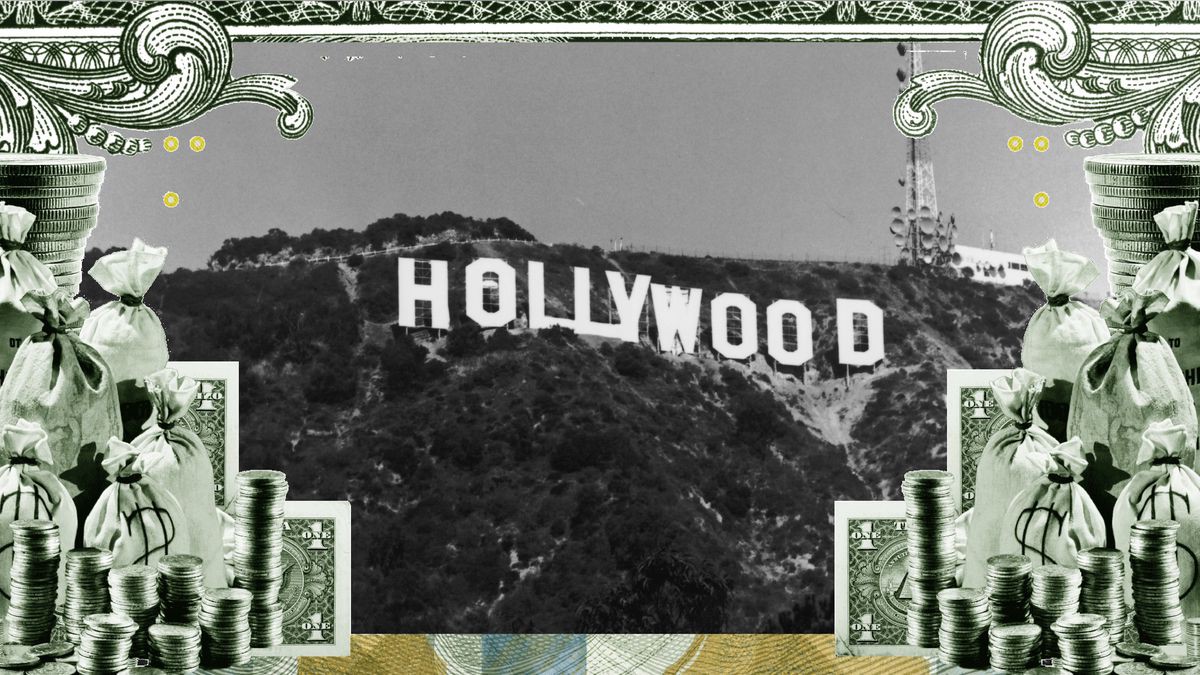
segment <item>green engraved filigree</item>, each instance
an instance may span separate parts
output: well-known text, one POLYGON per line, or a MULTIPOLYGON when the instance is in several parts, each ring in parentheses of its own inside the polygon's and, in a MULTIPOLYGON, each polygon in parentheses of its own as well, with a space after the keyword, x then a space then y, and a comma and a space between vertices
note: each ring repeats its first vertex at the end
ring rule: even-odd
MULTIPOLYGON (((582 22, 679 23, 879 23, 902 24, 987 23, 1015 0, 789 0, 766 2, 732 2, 724 0, 599 2, 584 0, 568 1, 466 0, 451 2, 410 0, 390 1, 316 1, 253 0, 237 2, 195 2, 210 12, 225 26, 264 26, 448 23, 582 22)), ((0 2, 0 27, 73 26, 104 27, 123 26, 146 2, 61 2, 12 0, 0 2)), ((1158 0, 1083 0, 1073 3, 1088 22, 1134 23, 1195 21, 1200 13, 1194 0, 1180 3, 1158 0)))
POLYGON ((192 121, 219 105, 253 101, 279 110, 278 129, 283 136, 294 139, 304 134, 312 123, 312 106, 291 88, 295 80, 283 75, 253 75, 231 79, 232 46, 229 36, 219 22, 200 6, 177 3, 153 4, 131 17, 114 48, 89 44, 10 43, 0 49, 0 152, 72 153, 76 150, 77 138, 114 154, 135 154, 151 148, 148 139, 128 138, 110 128, 149 130, 169 128, 192 121))
POLYGON ((1030 2, 1011 6, 996 17, 987 29, 980 50, 980 74, 951 70, 932 71, 916 75, 895 103, 894 120, 898 130, 910 136, 924 136, 936 126, 935 104, 951 98, 973 99, 999 105, 1025 120, 1056 126, 1088 121, 1091 128, 1068 130, 1063 136, 1067 144, 1084 147, 1101 146, 1142 133, 1147 152, 1196 152, 1200 135, 1200 54, 1195 40, 1183 38, 1094 40, 1086 17, 1075 7, 1064 3, 1030 2))

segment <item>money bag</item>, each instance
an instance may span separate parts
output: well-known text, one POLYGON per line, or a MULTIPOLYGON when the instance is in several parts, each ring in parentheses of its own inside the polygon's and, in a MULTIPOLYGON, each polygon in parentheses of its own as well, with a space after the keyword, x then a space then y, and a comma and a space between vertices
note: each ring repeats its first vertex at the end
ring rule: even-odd
POLYGON ((188 525, 191 551, 204 560, 205 585, 212 587, 227 586, 223 561, 222 534, 214 494, 213 468, 206 448, 194 432, 178 424, 187 414, 200 386, 191 378, 179 376, 173 369, 165 369, 145 378, 145 385, 156 412, 144 431, 130 443, 139 451, 133 468, 171 493, 178 501, 188 525))
MULTIPOLYGON (((63 555, 74 546, 78 525, 78 516, 69 492, 53 471, 53 460, 46 431, 38 424, 21 419, 4 426, 0 431, 0 457, 7 459, 7 464, 0 468, 0 552, 0 611, 6 611, 11 593, 11 580, 10 573, 13 560, 11 522, 23 519, 38 519, 53 521, 59 528, 63 555)), ((65 585, 59 584, 58 601, 64 599, 65 585)), ((65 557, 60 559, 60 575, 65 572, 65 557)))
POLYGON ((1016 495, 1005 513, 1002 524, 996 535, 1000 541, 997 553, 1026 555, 1033 561, 1034 567, 1055 564, 1073 568, 1077 566, 1076 554, 1081 550, 1104 545, 1106 540, 1106 524, 1101 514, 1079 482, 1088 463, 1084 455, 1081 441, 1076 437, 1067 442, 1060 444, 1049 450, 1050 461, 1039 480, 1016 495))
MULTIPOLYGON (((1116 499, 1129 479, 1139 469, 1137 455, 1143 431, 1155 422, 1170 418, 1185 427, 1190 441, 1181 459, 1188 466, 1194 465, 1197 418, 1190 392, 1174 355, 1165 340, 1147 329, 1147 324, 1167 306, 1167 298, 1160 292, 1128 288, 1118 297, 1105 299, 1100 311, 1114 333, 1111 339, 1093 351, 1081 367, 1074 389, 1067 432, 1081 439, 1089 463, 1083 484, 1104 517, 1110 523, 1116 499)), ((1111 529, 1107 541, 1113 542, 1111 529)))
POLYGON ((1066 427, 1073 386, 1081 364, 1095 348, 1109 339, 1109 330, 1098 312, 1082 302, 1071 298, 1092 283, 1099 273, 1095 265, 1084 256, 1059 249, 1055 240, 1051 239, 1039 247, 1024 248, 1023 252, 1030 274, 1046 296, 1046 304, 1036 310, 1030 319, 1024 335, 1021 358, 1022 366, 1048 379, 1039 406, 1039 413, 1051 435, 1060 440, 1066 440, 1066 427))
MULTIPOLYGON (((1200 592, 1197 588, 1197 556, 1200 552, 1200 477, 1192 467, 1182 463, 1181 458, 1189 442, 1186 428, 1168 419, 1152 423, 1145 431, 1138 455, 1138 463, 1146 467, 1133 476, 1119 495, 1113 517, 1113 524, 1116 548, 1128 552, 1131 527, 1140 520, 1165 519, 1178 521, 1180 525, 1177 535, 1177 558, 1180 571, 1179 592, 1186 617, 1200 616, 1200 592)), ((1126 586, 1128 599, 1132 598, 1129 563, 1126 557, 1126 586)))
POLYGON ((1190 201, 1182 205, 1168 208, 1153 216, 1166 242, 1166 248, 1138 270, 1132 287, 1143 291, 1160 290, 1169 300, 1163 312, 1149 322, 1149 329, 1164 338, 1173 351, 1195 402, 1200 393, 1200 327, 1200 251, 1191 250, 1190 246, 1196 222, 1197 201, 1190 201))
POLYGON ((24 209, 0 202, 0 382, 2 382, 21 342, 39 328, 40 323, 27 312, 22 303, 23 296, 30 290, 53 291, 57 286, 52 273, 27 250, 25 242, 27 234, 35 219, 33 215, 24 209))
POLYGON ((23 342, 0 389, 0 423, 24 419, 40 424, 48 433, 54 469, 72 496, 78 513, 87 514, 107 484, 100 462, 108 438, 122 433, 116 389, 111 375, 102 357, 74 335, 89 312, 87 302, 80 298, 73 299, 61 289, 50 293, 31 291, 23 298, 23 306, 41 323, 41 329, 23 342))
POLYGON ((984 588, 987 580, 987 560, 998 553, 999 541, 996 534, 1014 497, 1044 476, 1051 461, 1049 453, 1058 443, 1046 430, 1038 426, 1034 413, 1046 380, 1030 370, 1019 368, 992 383, 992 390, 997 407, 1010 423, 1001 426, 989 439, 979 459, 974 488, 976 497, 967 537, 965 567, 962 586, 984 588))
POLYGON ((106 291, 119 298, 98 308, 84 323, 80 337, 99 352, 108 364, 117 385, 125 429, 133 433, 140 428, 153 412, 143 385, 144 377, 167 367, 168 362, 166 337, 158 316, 144 304, 144 297, 164 266, 167 248, 148 247, 141 239, 135 239, 130 249, 109 254, 97 260, 89 273, 106 291))
POLYGON ((102 464, 111 482, 86 518, 83 530, 83 545, 112 551, 114 569, 131 565, 154 565, 160 557, 175 554, 200 555, 191 549, 187 525, 180 502, 166 489, 134 468, 140 450, 114 436, 109 440, 102 464))

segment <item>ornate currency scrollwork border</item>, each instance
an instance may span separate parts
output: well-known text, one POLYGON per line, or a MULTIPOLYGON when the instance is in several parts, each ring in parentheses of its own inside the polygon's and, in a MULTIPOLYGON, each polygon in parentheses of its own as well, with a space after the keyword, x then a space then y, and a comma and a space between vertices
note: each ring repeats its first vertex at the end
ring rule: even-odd
MULTIPOLYGON (((979 74, 956 70, 929 71, 915 76, 894 104, 894 121, 901 133, 918 138, 932 132, 937 122, 936 103, 953 98, 973 99, 1001 106, 1024 120, 1055 126, 1086 122, 1089 126, 1064 132, 1066 144, 1090 149, 1141 134, 1147 152, 1197 152, 1200 136, 1200 46, 1194 27, 1157 27, 1154 35, 1101 31, 1077 5, 1049 2, 1029 2, 1008 6, 991 21, 981 41, 979 74)), ((1177 9, 1182 15, 1198 18, 1200 3, 1185 2, 1177 9)))
MULTIPOLYGON (((284 75, 258 74, 231 78, 232 40, 218 20, 201 5, 177 3, 118 3, 146 5, 130 15, 116 41, 55 39, 51 36, 29 40, 11 39, 0 45, 0 152, 74 153, 78 139, 113 154, 138 154, 152 147, 147 138, 128 138, 112 128, 143 131, 174 127, 192 121, 217 106, 242 102, 262 103, 279 111, 277 126, 283 136, 296 139, 306 132, 313 121, 311 104, 291 89, 295 81, 284 75)), ((8 3, 0 3, 0 10, 21 13, 31 7, 56 3, 8 3)), ((72 3, 100 7, 114 3, 72 3)))

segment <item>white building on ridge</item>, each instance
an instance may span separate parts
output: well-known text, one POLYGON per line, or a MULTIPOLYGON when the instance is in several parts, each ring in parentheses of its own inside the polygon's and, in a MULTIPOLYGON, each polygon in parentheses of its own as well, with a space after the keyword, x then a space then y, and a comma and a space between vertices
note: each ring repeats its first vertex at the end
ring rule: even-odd
POLYGON ((956 245, 954 250, 960 258, 953 266, 976 281, 1006 285, 1019 286, 1027 280, 1032 281, 1023 255, 985 248, 979 248, 962 245, 956 245))

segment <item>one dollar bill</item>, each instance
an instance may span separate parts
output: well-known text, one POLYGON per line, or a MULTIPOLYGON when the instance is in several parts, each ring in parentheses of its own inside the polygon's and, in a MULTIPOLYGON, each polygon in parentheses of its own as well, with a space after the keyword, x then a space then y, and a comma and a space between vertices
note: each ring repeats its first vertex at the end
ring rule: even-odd
POLYGON ((904 502, 836 501, 835 506, 835 651, 838 656, 931 656, 937 651, 907 645, 907 611, 910 595, 907 582, 908 562, 905 511, 904 502))
POLYGON ((199 389, 188 413, 179 423, 198 435, 208 452, 214 475, 215 504, 226 507, 235 494, 235 477, 239 469, 238 427, 239 421, 239 362, 193 362, 177 361, 169 363, 169 367, 197 382, 199 389))
POLYGON ((1011 373, 1008 369, 949 369, 947 373, 947 469, 954 477, 952 492, 959 513, 965 513, 974 506, 976 476, 979 460, 990 438, 1008 420, 997 408, 991 387, 992 382, 1011 373))
POLYGON ((350 656, 351 604, 350 594, 351 534, 350 503, 343 501, 287 501, 284 507, 283 540, 283 560, 284 574, 279 601, 283 608, 283 643, 275 647, 250 650, 256 656, 350 656))

